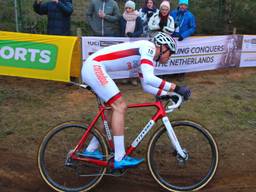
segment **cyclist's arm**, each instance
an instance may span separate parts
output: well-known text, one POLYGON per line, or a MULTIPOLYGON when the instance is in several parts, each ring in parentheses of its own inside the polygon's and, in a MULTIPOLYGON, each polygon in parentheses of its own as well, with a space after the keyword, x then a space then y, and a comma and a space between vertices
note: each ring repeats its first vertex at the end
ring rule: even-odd
POLYGON ((143 78, 141 78, 141 84, 144 91, 144 92, 154 95, 162 96, 163 95, 167 95, 168 92, 167 92, 163 90, 158 89, 160 88, 151 87, 153 86, 144 83, 143 78))
POLYGON ((158 90, 153 89, 150 92, 152 94, 157 95, 161 95, 166 94, 166 92, 174 91, 173 90, 173 88, 175 84, 168 82, 154 75, 154 67, 152 61, 146 59, 142 59, 141 62, 142 83, 142 84, 144 91, 149 92, 148 90, 151 87, 155 88, 158 90))

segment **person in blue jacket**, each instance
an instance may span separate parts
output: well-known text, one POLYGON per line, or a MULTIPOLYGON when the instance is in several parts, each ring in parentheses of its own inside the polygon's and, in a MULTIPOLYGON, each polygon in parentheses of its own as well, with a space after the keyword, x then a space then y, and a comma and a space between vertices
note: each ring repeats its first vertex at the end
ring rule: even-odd
POLYGON ((189 2, 188 0, 179 0, 179 4, 178 8, 172 11, 170 15, 174 18, 175 24, 175 32, 171 36, 178 37, 178 41, 182 41, 183 39, 192 35, 196 30, 196 23, 194 15, 188 10, 188 6, 189 2))
POLYGON ((41 15, 47 15, 48 19, 47 34, 56 35, 70 35, 70 18, 73 11, 72 0, 51 0, 47 2, 43 3, 42 0, 36 0, 34 3, 33 7, 35 12, 41 15))

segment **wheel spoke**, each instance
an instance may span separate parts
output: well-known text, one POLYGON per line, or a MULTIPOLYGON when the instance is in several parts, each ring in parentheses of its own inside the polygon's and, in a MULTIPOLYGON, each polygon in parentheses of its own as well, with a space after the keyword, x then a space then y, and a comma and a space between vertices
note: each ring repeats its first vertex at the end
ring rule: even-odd
MULTIPOLYGON (((90 189, 94 186, 99 182, 106 171, 106 168, 90 164, 82 161, 74 160, 69 159, 69 153, 78 143, 82 137, 85 132, 86 127, 81 125, 63 124, 49 132, 43 141, 40 147, 39 152, 39 169, 41 174, 46 182, 52 187, 61 191, 85 191, 90 189)), ((92 137, 95 136, 98 140, 100 144, 99 150, 106 156, 107 154, 107 147, 101 135, 95 130, 88 134, 90 134, 84 146, 85 148, 92 137)))
POLYGON ((179 122, 173 124, 174 130, 176 135, 183 150, 188 155, 185 159, 179 156, 170 144, 171 142, 164 127, 160 128, 153 136, 148 149, 148 163, 150 171, 159 184, 170 191, 185 191, 199 189, 209 182, 216 170, 218 162, 218 152, 216 144, 209 132, 197 124, 190 122, 179 122))

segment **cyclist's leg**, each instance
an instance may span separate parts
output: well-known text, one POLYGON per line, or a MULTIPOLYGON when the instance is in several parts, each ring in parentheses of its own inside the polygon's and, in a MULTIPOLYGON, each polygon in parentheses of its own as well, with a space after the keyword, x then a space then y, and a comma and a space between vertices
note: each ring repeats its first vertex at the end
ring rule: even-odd
POLYGON ((112 124, 111 122, 114 139, 115 155, 115 160, 117 161, 121 161, 125 155, 124 136, 124 124, 125 114, 127 107, 127 106, 123 98, 121 97, 120 97, 112 103, 110 104, 112 107, 112 120, 111 118, 112 124))
POLYGON ((83 66, 82 71, 82 75, 83 81, 89 85, 96 93, 102 100, 113 107, 112 112, 112 128, 114 137, 115 155, 115 168, 123 168, 137 165, 143 161, 143 159, 138 159, 127 157, 125 157, 124 136, 124 120, 125 112, 127 107, 125 102, 123 99, 117 86, 107 73, 104 67, 98 62, 91 60, 87 60, 83 66))
MULTIPOLYGON (((119 149, 115 151, 115 156, 124 156, 125 154, 124 139, 121 137, 124 137, 124 117, 126 106, 125 102, 122 98, 119 90, 115 83, 106 72, 104 67, 98 62, 91 60, 85 62, 83 66, 82 73, 83 81, 89 85, 96 93, 102 100, 113 107, 111 121, 112 119, 112 127, 114 138, 114 145, 119 147, 119 149), (119 144, 115 144, 116 141, 119 144)), ((91 140, 92 148, 98 145, 96 141, 91 140)))
POLYGON ((144 159, 139 159, 130 157, 125 155, 126 154, 125 150, 124 137, 124 129, 125 115, 127 108, 126 102, 124 100, 120 94, 118 94, 110 99, 107 103, 112 106, 112 124, 111 122, 114 139, 114 147, 115 151, 114 160, 114 167, 115 169, 119 169, 136 166, 144 161, 144 159))

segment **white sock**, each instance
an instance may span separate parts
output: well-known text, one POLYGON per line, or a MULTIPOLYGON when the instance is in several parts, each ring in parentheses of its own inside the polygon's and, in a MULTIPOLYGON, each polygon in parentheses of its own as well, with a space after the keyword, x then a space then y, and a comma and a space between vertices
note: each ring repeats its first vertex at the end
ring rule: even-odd
POLYGON ((121 136, 114 136, 114 145, 115 153, 114 157, 115 161, 121 161, 125 155, 124 137, 123 135, 121 136))
POLYGON ((87 148, 85 149, 89 152, 92 152, 96 150, 97 148, 98 150, 99 145, 99 141, 98 140, 94 135, 90 142, 87 148))

